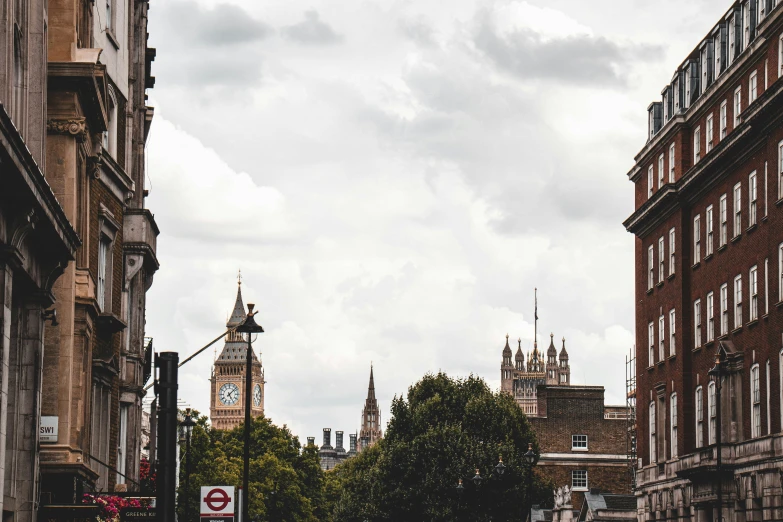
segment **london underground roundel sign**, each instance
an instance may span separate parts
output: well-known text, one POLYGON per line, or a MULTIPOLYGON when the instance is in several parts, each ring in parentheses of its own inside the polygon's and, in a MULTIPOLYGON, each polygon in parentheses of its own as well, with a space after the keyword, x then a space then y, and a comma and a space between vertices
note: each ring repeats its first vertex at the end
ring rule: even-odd
POLYGON ((234 486, 206 486, 201 488, 200 509, 200 517, 217 518, 233 517, 234 513, 234 486))

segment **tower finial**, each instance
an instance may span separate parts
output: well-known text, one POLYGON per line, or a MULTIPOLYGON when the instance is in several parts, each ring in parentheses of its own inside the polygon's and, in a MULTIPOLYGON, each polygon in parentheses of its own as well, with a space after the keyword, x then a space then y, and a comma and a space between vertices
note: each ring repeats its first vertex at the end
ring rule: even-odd
POLYGON ((238 281, 238 285, 241 286, 242 282, 241 268, 240 270, 239 268, 237 279, 238 281))

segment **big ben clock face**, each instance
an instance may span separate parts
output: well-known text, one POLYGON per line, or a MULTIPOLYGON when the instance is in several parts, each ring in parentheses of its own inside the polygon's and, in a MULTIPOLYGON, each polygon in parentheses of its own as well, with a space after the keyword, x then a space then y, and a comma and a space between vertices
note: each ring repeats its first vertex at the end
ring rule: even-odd
POLYGON ((229 406, 233 405, 237 403, 239 398, 239 389, 237 385, 233 383, 225 383, 220 389, 219 394, 219 398, 222 403, 229 406))
POLYGON ((256 407, 260 406, 262 397, 262 393, 261 388, 259 384, 256 384, 253 390, 253 403, 256 407))

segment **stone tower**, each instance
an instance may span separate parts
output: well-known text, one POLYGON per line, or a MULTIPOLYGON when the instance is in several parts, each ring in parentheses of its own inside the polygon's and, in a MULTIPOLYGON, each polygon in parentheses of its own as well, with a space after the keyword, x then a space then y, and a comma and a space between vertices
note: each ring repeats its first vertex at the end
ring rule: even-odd
POLYGON ((512 363, 512 352, 509 345, 509 336, 507 333, 505 346, 503 349, 502 354, 501 377, 501 391, 508 393, 513 393, 513 383, 514 367, 512 363))
POLYGON ((372 365, 371 370, 367 397, 365 403, 362 414, 362 424, 359 436, 361 443, 359 451, 366 449, 382 438, 382 432, 380 426, 381 419, 377 399, 376 401, 373 371, 372 365))
POLYGON ((562 340, 562 348, 559 355, 558 380, 558 385, 570 385, 570 372, 569 357, 565 347, 565 337, 562 340))
POLYGON ((553 342, 553 334, 550 334, 550 344, 547 351, 546 370, 546 385, 554 385, 558 384, 559 371, 557 358, 558 354, 553 342))
MULTIPOLYGON (((247 342, 241 334, 232 330, 227 334, 224 346, 214 365, 211 380, 211 398, 210 417, 213 428, 229 430, 244 422, 245 400, 244 393, 245 389, 247 342)), ((258 357, 253 352, 252 375, 252 392, 251 414, 254 418, 264 414, 264 370, 258 357)), ((241 293, 241 281, 240 279, 234 308, 226 327, 231 330, 242 323, 246 315, 241 293)))

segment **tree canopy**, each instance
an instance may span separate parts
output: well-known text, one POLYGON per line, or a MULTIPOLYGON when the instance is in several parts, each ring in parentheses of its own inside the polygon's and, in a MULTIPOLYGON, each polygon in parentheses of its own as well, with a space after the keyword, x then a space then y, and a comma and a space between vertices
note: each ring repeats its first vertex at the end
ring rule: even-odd
POLYGON ((408 398, 395 397, 391 410, 392 415, 384 439, 368 450, 338 466, 329 474, 327 487, 335 496, 334 519, 342 521, 485 521, 524 520, 526 506, 549 496, 551 484, 545 483, 533 473, 523 457, 530 443, 538 455, 538 445, 527 419, 513 399, 506 394, 492 392, 483 380, 472 376, 466 379, 453 379, 440 373, 426 376, 408 389, 408 398), (501 476, 493 471, 501 456, 506 467, 501 476), (478 487, 472 479, 478 469, 483 481, 478 487), (456 487, 460 478, 465 482, 460 494, 456 487), (533 494, 528 497, 528 483, 533 494))

